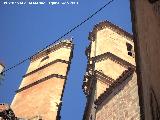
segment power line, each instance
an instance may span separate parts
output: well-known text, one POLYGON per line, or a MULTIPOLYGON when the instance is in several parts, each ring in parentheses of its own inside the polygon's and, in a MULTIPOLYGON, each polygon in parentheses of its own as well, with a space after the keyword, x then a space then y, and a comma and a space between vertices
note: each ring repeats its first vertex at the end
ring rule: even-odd
POLYGON ((63 35, 59 37, 59 38, 52 43, 46 46, 42 49, 34 54, 23 60, 9 68, 3 71, 3 73, 4 73, 22 64, 28 60, 29 60, 35 55, 41 52, 47 48, 51 46, 57 42, 70 33, 78 28, 83 24, 89 20, 98 13, 111 3, 115 0, 111 0, 108 2, 103 6, 95 12, 92 14, 86 19, 79 24, 74 27, 63 35))

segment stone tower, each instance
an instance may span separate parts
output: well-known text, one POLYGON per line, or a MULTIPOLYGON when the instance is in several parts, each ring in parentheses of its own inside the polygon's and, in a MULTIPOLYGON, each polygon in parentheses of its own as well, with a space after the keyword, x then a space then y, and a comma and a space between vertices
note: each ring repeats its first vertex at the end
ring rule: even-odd
POLYGON ((69 40, 64 40, 60 42, 55 44, 39 53, 35 55, 31 58, 29 67, 26 74, 23 77, 23 79, 19 88, 16 92, 16 94, 12 102, 11 107, 15 114, 18 118, 23 118, 26 120, 33 120, 31 119, 38 120, 54 120, 59 119, 59 115, 62 103, 62 98, 69 68, 71 61, 73 49, 73 45, 71 41, 69 40))
POLYGON ((89 35, 90 45, 86 50, 86 54, 88 58, 88 63, 86 73, 84 77, 84 82, 83 86, 84 92, 87 98, 87 101, 83 119, 86 120, 123 120, 140 119, 140 112, 139 101, 137 81, 137 76, 135 72, 134 44, 133 43, 132 35, 126 32, 117 26, 107 21, 103 21, 105 22, 101 22, 94 27, 92 32, 89 35))

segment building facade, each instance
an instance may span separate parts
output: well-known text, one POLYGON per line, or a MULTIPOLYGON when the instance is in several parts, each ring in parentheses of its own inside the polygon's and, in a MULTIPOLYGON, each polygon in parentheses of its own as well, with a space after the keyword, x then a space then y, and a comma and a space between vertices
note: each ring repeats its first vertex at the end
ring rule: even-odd
POLYGON ((160 120, 160 64, 159 66, 160 58, 160 49, 159 51, 160 45, 160 0, 130 0, 131 4, 132 25, 135 42, 136 61, 137 69, 138 84, 139 88, 139 92, 141 108, 142 119, 149 120, 160 120))
POLYGON ((83 118, 85 120, 140 120, 140 112, 139 101, 137 81, 137 76, 135 70, 134 45, 132 35, 126 32, 117 26, 107 21, 104 21, 94 26, 93 31, 89 35, 90 45, 86 50, 86 54, 88 59, 88 63, 86 73, 84 77, 84 82, 82 87, 87 98, 86 106, 83 118))
POLYGON ((64 40, 60 42, 55 44, 39 53, 35 55, 31 58, 29 67, 26 74, 23 77, 23 79, 19 88, 16 92, 16 94, 12 102, 11 107, 14 112, 16 117, 18 118, 22 118, 28 120, 56 120, 60 119, 60 111, 62 103, 62 98, 66 81, 71 61, 73 49, 73 45, 71 41, 69 40, 64 40))

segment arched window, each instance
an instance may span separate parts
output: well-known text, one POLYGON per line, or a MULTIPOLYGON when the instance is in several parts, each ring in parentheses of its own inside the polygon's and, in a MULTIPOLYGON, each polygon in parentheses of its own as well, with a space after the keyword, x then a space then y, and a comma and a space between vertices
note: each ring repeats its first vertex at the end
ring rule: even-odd
POLYGON ((44 65, 48 62, 49 56, 46 56, 43 58, 42 59, 40 62, 39 67, 43 66, 44 65))
POLYGON ((126 44, 129 57, 130 56, 134 57, 134 53, 133 46, 131 44, 127 43, 126 44))
POLYGON ((50 56, 48 56, 44 57, 41 61, 42 62, 50 58, 48 57, 50 56))

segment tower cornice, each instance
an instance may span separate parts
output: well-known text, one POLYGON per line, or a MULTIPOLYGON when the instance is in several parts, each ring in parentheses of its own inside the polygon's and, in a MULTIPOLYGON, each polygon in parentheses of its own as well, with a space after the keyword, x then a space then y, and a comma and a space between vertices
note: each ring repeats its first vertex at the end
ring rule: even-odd
POLYGON ((60 59, 57 59, 45 65, 34 70, 24 75, 23 74, 23 78, 35 73, 49 66, 58 62, 69 64, 71 62, 69 61, 68 61, 60 59))
POLYGON ((64 40, 62 41, 61 41, 58 43, 51 46, 47 48, 42 51, 39 52, 35 55, 30 58, 31 62, 32 62, 44 56, 48 55, 48 54, 57 50, 61 48, 71 48, 72 50, 73 45, 72 41, 68 40, 64 40))
POLYGON ((121 28, 110 22, 106 20, 107 21, 103 21, 95 25, 93 29, 89 34, 88 40, 89 39, 91 41, 95 41, 97 32, 106 28, 109 28, 122 36, 127 37, 125 38, 129 38, 127 39, 133 42, 133 35, 127 32, 121 28))
POLYGON ((45 77, 41 79, 34 81, 36 82, 30 83, 30 84, 23 87, 15 91, 17 93, 21 92, 22 91, 30 88, 36 85, 38 85, 38 84, 50 79, 54 77, 56 78, 65 79, 66 79, 66 76, 61 75, 57 74, 52 74, 50 75, 45 77))
MULTIPOLYGON (((102 61, 109 59, 118 64, 127 69, 130 68, 136 69, 136 67, 132 64, 128 62, 113 54, 109 52, 107 52, 102 54, 95 56, 97 57, 93 57, 89 60, 92 61, 94 61, 94 63, 102 61)), ((83 82, 82 88, 86 96, 87 95, 88 95, 89 92, 88 91, 92 90, 89 88, 91 88, 90 84, 91 86, 91 75, 85 75, 83 82), (86 80, 87 79, 89 80, 86 80)), ((115 80, 104 74, 99 71, 96 70, 94 71, 96 76, 94 77, 98 78, 96 79, 101 78, 101 82, 103 79, 103 83, 104 81, 107 82, 108 85, 109 83, 109 85, 113 83, 113 81, 116 81, 116 78, 115 80)), ((87 66, 87 68, 91 66, 89 63, 87 66)), ((89 72, 89 69, 87 69, 87 72, 89 72)))
POLYGON ((95 102, 95 103, 97 106, 101 105, 102 102, 113 92, 116 87, 117 89, 119 85, 120 86, 123 82, 127 80, 127 78, 128 78, 134 73, 135 69, 133 68, 129 68, 123 72, 115 81, 115 82, 112 83, 109 88, 106 88, 106 92, 105 90, 98 98, 95 102))

